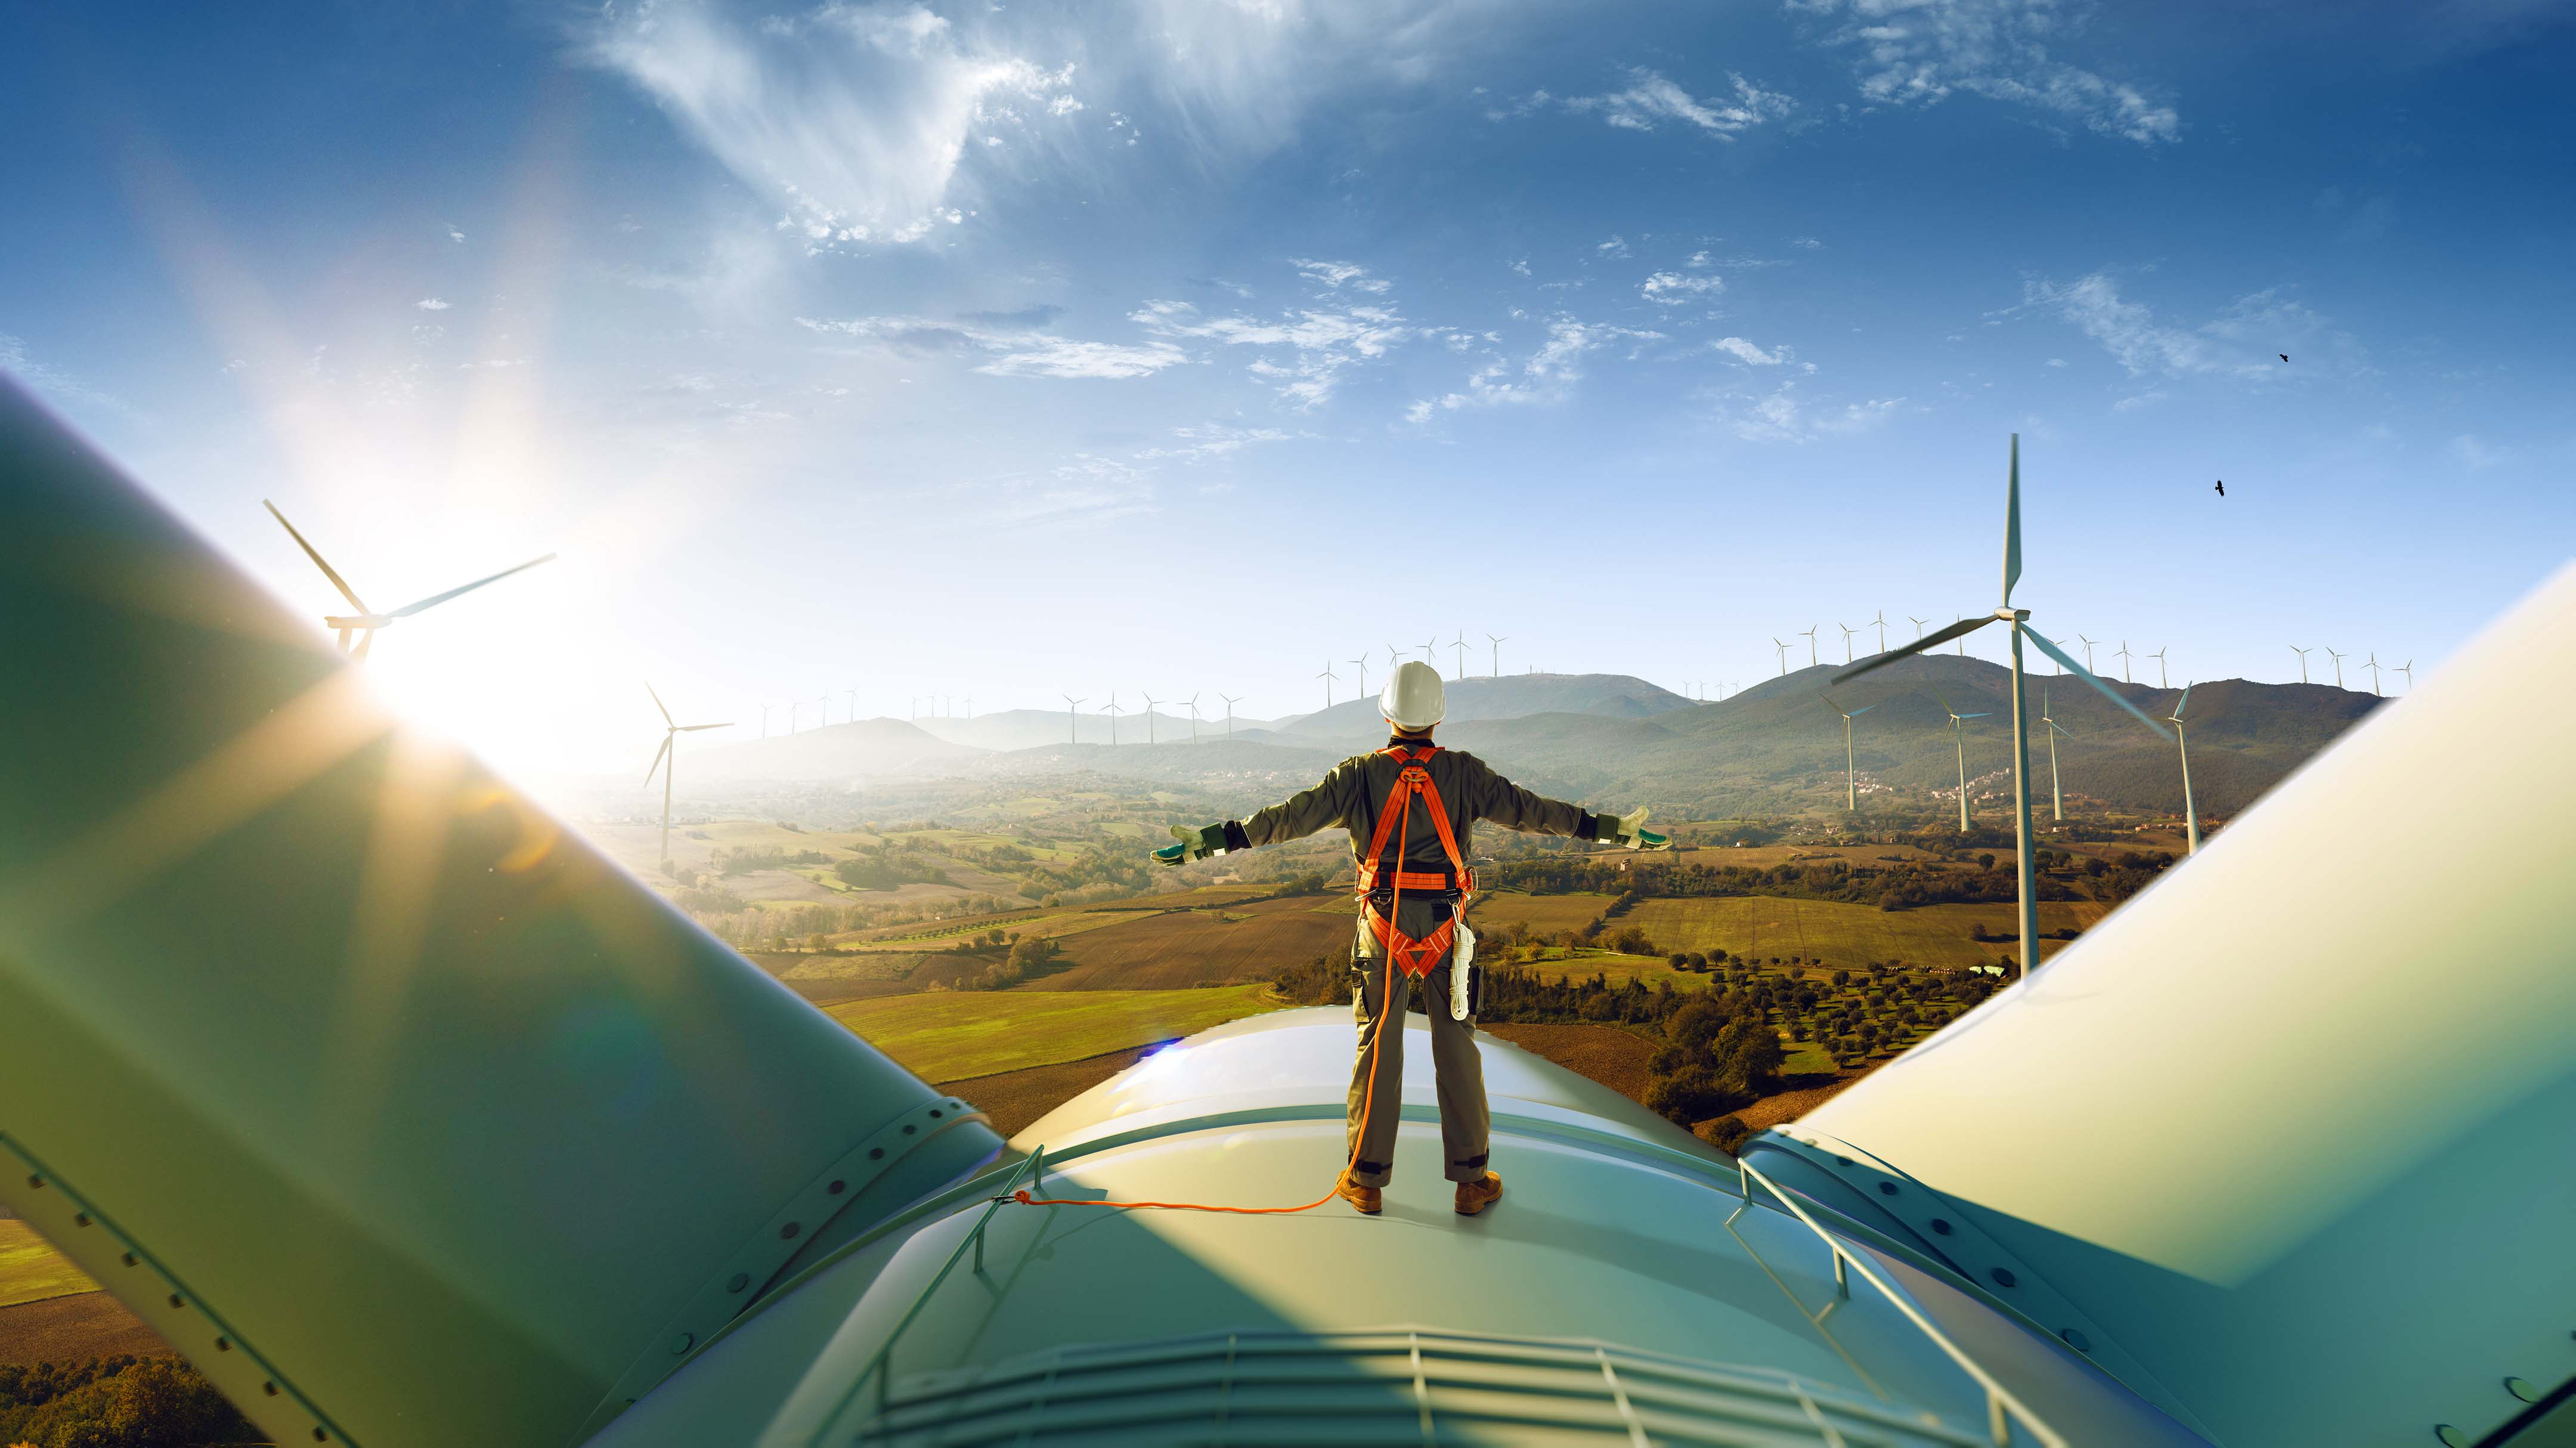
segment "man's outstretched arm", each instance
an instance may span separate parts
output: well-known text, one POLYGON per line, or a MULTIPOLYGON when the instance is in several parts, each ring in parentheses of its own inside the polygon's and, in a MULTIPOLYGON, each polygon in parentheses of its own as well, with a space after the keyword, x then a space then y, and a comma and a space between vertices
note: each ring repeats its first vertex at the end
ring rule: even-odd
POLYGON ((1469 775, 1469 792, 1476 817, 1508 828, 1533 833, 1562 835, 1620 845, 1633 849, 1668 849, 1669 837, 1642 829, 1648 811, 1642 807, 1626 814, 1595 814, 1568 802, 1550 799, 1510 782, 1477 759, 1469 775))
POLYGON ((1172 866, 1222 853, 1301 838, 1348 821, 1350 801, 1357 777, 1357 764, 1346 761, 1317 784, 1281 803, 1263 809, 1246 818, 1198 827, 1172 826, 1171 833, 1179 843, 1153 851, 1157 863, 1172 866))

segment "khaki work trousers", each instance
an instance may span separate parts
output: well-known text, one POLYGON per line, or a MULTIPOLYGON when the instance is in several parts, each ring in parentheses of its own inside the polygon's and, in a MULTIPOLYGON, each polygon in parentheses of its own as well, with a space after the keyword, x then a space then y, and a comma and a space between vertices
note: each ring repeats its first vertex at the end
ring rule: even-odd
POLYGON ((1444 963, 1418 982, 1399 969, 1393 973, 1393 1016, 1386 1023, 1376 1062, 1374 1098, 1369 1098, 1371 1047, 1385 985, 1385 961, 1365 958, 1357 963, 1362 982, 1354 991, 1354 1016, 1358 1029, 1358 1043, 1347 1101, 1346 1147, 1356 1155, 1351 1174, 1362 1185, 1382 1188, 1391 1177, 1393 1148, 1401 1118, 1405 1011, 1417 983, 1425 990, 1447 1179, 1460 1183, 1481 1181, 1488 1164, 1490 1116, 1473 1020, 1460 1021, 1451 1015, 1451 965, 1444 963), (1360 1138, 1364 1103, 1368 1114, 1365 1139, 1360 1138))

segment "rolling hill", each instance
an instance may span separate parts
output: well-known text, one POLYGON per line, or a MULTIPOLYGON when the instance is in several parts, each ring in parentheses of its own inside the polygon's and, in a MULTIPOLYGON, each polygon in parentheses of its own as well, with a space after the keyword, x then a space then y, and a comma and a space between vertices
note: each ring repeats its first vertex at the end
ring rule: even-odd
MULTIPOLYGON (((1699 703, 1625 675, 1529 675, 1453 681, 1442 743, 1476 753, 1533 789, 1599 804, 1651 802, 1669 814, 1715 817, 1813 807, 1840 799, 1844 769, 1841 722, 1821 698, 1834 668, 1820 665, 1766 681, 1721 702, 1699 703)), ((1385 737, 1372 700, 1361 699, 1269 727, 1239 727, 1233 742, 1203 721, 1198 744, 1188 743, 1188 720, 1158 717, 1159 744, 1132 742, 1140 721, 1121 719, 1119 746, 1093 741, 1084 715, 1085 742, 1068 745, 1059 732, 1021 749, 989 749, 958 741, 970 735, 1001 741, 1065 728, 1065 714, 1015 710, 974 720, 867 721, 697 752, 683 762, 683 785, 850 781, 873 775, 987 777, 1086 772, 1282 795, 1385 737)), ((1834 692, 1843 707, 1861 710, 1852 739, 1864 795, 1925 807, 1954 794, 1958 772, 1943 701, 1973 715, 1963 738, 1973 804, 1987 810, 2009 797, 2009 671, 1983 659, 1933 654, 1905 660, 1834 692)), ((2196 799, 2205 813, 2234 814, 2384 700, 2333 686, 2219 680, 2195 688, 2189 709, 2196 799)), ((2077 681, 2042 674, 2032 681, 2034 714, 2045 699, 2059 720, 2058 775, 2066 792, 2131 810, 2179 810, 2180 788, 2174 750, 2077 681)), ((2113 682, 2112 687, 2153 716, 2170 714, 2182 691, 2113 682)), ((2049 753, 2034 729, 2034 797, 2046 799, 2049 753)))
POLYGON ((697 790, 710 785, 763 782, 820 782, 853 780, 875 775, 914 774, 929 769, 958 766, 989 752, 941 739, 905 721, 876 718, 688 752, 680 764, 682 787, 697 790))

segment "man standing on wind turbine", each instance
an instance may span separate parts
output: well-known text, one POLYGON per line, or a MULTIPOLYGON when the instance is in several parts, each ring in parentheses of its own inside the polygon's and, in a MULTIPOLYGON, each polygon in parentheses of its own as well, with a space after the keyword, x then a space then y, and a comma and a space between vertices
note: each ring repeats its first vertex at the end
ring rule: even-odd
POLYGON ((1472 755, 1439 749, 1430 736, 1445 714, 1445 690, 1435 665, 1406 660, 1377 700, 1393 734, 1386 749, 1345 760, 1316 786, 1241 820, 1171 831, 1181 842, 1153 852, 1157 863, 1169 866, 1343 827, 1351 833, 1361 904, 1354 952, 1354 1014, 1361 1038, 1347 1100, 1350 1160, 1335 1191, 1363 1214, 1377 1214, 1392 1167, 1401 1111, 1369 1108, 1376 1094, 1393 1104, 1402 1082, 1403 1013, 1417 978, 1426 990, 1445 1165, 1459 1215, 1475 1215, 1501 1195, 1501 1177, 1489 1169, 1489 1115, 1473 1025, 1480 978, 1473 965, 1475 939, 1462 917, 1476 884, 1466 861, 1475 822, 1650 850, 1668 847, 1668 838, 1642 829, 1646 811, 1599 815, 1515 786, 1472 755))

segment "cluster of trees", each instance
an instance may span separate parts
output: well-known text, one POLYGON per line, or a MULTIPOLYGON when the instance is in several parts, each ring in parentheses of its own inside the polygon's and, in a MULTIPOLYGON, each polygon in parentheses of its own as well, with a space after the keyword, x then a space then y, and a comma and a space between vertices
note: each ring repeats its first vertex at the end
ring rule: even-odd
POLYGON ((950 985, 955 989, 1001 990, 1049 971, 1062 952, 1057 940, 1026 936, 994 929, 950 947, 949 954, 986 959, 979 971, 957 976, 950 985))
POLYGON ((1683 1126, 1728 1114, 1780 1088, 1785 1051, 1765 1012, 1747 999, 1713 992, 1692 997, 1664 1022, 1665 1043, 1648 1063, 1654 1078, 1643 1104, 1683 1126))
POLYGON ((721 940, 745 950, 785 950, 801 943, 808 948, 827 948, 829 935, 954 917, 997 913, 1025 906, 992 894, 937 898, 910 903, 892 902, 883 905, 818 903, 762 906, 747 905, 729 892, 701 889, 679 891, 678 903, 721 940))
POLYGON ((0 1441, 26 1448, 200 1448, 267 1441, 200 1373, 176 1359, 119 1357, 22 1365, 0 1364, 0 1441))
POLYGON ((833 872, 843 883, 855 889, 871 891, 893 891, 908 883, 952 884, 946 870, 934 862, 922 841, 916 837, 898 843, 893 841, 860 847, 855 855, 838 863, 833 872))
MULTIPOLYGON (((1945 860, 1923 861, 1889 858, 1883 864, 1855 864, 1840 858, 1786 863, 1767 867, 1702 864, 1641 864, 1623 872, 1616 861, 1580 856, 1557 856, 1505 862, 1487 870, 1487 887, 1539 894, 1602 893, 1620 897, 1605 914, 1615 917, 1638 899, 1665 897, 1769 896, 1874 905, 1889 912, 1933 904, 2010 902, 2018 897, 2018 879, 2009 856, 1952 849, 1945 860)), ((2041 900, 2095 899, 2115 903, 2133 896, 2174 860, 2168 851, 2123 852, 2108 859, 2045 849, 2034 852, 2041 900), (2081 878, 2084 894, 2059 877, 2081 878)))

